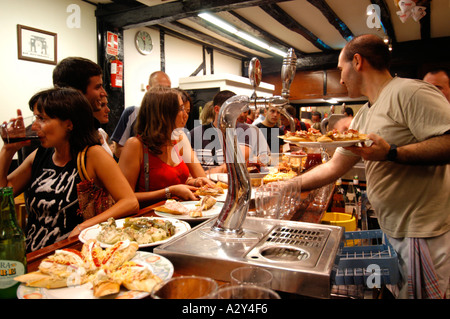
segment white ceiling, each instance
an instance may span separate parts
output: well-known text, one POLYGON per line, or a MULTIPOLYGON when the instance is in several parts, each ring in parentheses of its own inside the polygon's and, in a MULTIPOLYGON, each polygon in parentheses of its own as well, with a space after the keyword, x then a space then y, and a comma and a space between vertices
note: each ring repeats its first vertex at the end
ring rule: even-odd
POLYGON ((307 55, 311 54, 326 53, 326 49, 320 48, 312 41, 303 35, 285 26, 264 10, 264 6, 272 6, 283 11, 283 17, 288 17, 305 28, 333 51, 342 49, 345 44, 346 40, 336 27, 331 24, 322 12, 312 3, 329 7, 334 14, 350 31, 354 36, 367 33, 373 33, 382 37, 387 36, 382 28, 370 28, 366 12, 369 5, 373 3, 379 3, 385 6, 389 12, 388 21, 392 26, 391 34, 394 38, 394 44, 408 41, 421 40, 421 24, 425 22, 426 18, 430 18, 430 38, 450 37, 450 0, 418 0, 424 2, 430 1, 430 10, 427 17, 416 23, 411 17, 403 24, 397 15, 398 8, 395 0, 298 0, 284 1, 256 0, 252 1, 218 0, 212 2, 219 7, 214 8, 210 2, 196 0, 190 1, 169 0, 103 1, 89 0, 90 3, 100 3, 99 12, 106 12, 103 8, 107 8, 108 13, 119 14, 129 9, 134 13, 119 23, 120 27, 127 28, 139 26, 161 26, 194 38, 201 35, 197 40, 219 47, 222 42, 224 51, 231 47, 237 49, 233 54, 266 58, 274 57, 270 52, 252 48, 245 44, 237 42, 222 32, 217 33, 211 25, 205 25, 197 15, 202 10, 202 4, 219 17, 239 28, 260 37, 267 36, 279 40, 277 44, 285 49, 292 47, 301 54, 307 55), (184 31, 183 28, 191 28, 193 32, 184 31), (217 40, 217 43, 211 43, 212 39, 217 40), (145 11, 146 6, 153 9, 145 11))

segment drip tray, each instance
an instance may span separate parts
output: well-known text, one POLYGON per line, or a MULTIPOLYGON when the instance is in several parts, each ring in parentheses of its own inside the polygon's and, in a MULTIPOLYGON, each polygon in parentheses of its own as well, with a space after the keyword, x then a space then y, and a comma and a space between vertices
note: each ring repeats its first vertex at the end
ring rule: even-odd
POLYGON ((277 226, 272 229, 267 236, 256 245, 245 257, 253 261, 261 259, 271 262, 278 263, 289 263, 299 267, 315 267, 329 236, 331 230, 325 229, 308 229, 300 226, 296 227, 292 226, 277 226))
POLYGON ((243 232, 236 236, 224 234, 211 230, 217 218, 211 219, 197 226, 186 233, 162 245, 155 247, 153 251, 168 258, 173 264, 178 273, 188 275, 197 275, 210 277, 222 281, 230 281, 230 272, 237 267, 246 266, 255 266, 265 268, 273 273, 272 289, 307 296, 321 298, 330 298, 333 276, 338 263, 338 256, 344 236, 344 232, 342 227, 328 225, 247 217, 243 225, 243 232))

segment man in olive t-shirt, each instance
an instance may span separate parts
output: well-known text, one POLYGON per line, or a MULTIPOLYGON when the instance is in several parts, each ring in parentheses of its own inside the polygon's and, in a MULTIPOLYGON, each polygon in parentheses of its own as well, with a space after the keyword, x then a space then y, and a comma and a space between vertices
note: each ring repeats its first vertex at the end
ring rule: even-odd
POLYGON ((366 170, 368 197, 376 212, 382 231, 388 235, 390 241, 398 255, 402 276, 397 297, 402 298, 443 297, 448 285, 450 273, 450 213, 450 109, 444 96, 433 86, 422 81, 392 77, 389 71, 390 52, 382 39, 374 35, 364 35, 355 38, 347 44, 340 54, 338 67, 341 71, 341 83, 347 87, 349 97, 367 96, 369 101, 356 115, 350 127, 368 135, 373 144, 362 147, 352 146, 344 149, 338 148, 330 161, 313 169, 302 175, 302 190, 315 188, 336 180, 363 158, 366 170), (431 286, 415 279, 425 275, 424 269, 428 270, 432 282, 431 286), (419 260, 420 268, 414 263, 419 260), (423 264, 429 258, 430 264, 423 264))

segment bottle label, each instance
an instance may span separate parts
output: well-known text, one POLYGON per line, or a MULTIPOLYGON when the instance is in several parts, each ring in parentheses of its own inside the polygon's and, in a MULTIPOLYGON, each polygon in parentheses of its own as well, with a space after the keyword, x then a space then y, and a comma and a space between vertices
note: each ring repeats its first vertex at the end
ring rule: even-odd
POLYGON ((25 274, 25 268, 23 264, 21 262, 12 260, 0 260, 0 289, 5 289, 13 286, 18 283, 18 282, 14 280, 14 277, 25 274))

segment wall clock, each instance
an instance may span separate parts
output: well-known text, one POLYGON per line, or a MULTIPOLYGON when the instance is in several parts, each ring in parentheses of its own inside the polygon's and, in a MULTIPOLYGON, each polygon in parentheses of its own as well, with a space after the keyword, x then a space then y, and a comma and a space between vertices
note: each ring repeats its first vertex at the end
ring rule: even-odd
POLYGON ((141 54, 146 55, 150 54, 153 48, 152 40, 148 32, 144 31, 141 30, 136 33, 135 40, 135 44, 137 49, 141 54))

